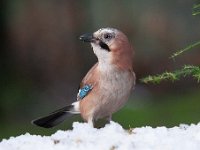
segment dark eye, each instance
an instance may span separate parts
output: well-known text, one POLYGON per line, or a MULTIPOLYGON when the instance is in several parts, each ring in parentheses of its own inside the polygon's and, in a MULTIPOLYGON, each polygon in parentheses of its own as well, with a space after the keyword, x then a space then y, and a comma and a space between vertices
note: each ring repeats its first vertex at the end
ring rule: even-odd
POLYGON ((104 39, 111 39, 112 37, 112 35, 108 33, 106 34, 104 34, 104 39))

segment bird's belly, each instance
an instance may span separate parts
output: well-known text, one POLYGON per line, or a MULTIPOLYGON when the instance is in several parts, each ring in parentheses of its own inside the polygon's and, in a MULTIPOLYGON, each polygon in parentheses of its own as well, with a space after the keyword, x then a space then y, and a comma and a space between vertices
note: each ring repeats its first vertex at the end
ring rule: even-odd
POLYGON ((95 112, 95 118, 103 118, 112 115, 112 113, 113 113, 119 110, 127 101, 132 89, 134 83, 134 79, 132 77, 129 73, 122 73, 124 74, 119 74, 113 75, 110 77, 106 77, 100 86, 100 91, 99 95, 97 99, 98 107, 95 112))

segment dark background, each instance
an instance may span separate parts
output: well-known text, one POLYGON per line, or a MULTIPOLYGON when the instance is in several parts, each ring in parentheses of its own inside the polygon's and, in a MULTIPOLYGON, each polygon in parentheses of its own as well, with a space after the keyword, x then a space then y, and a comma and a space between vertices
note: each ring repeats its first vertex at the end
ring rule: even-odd
MULTIPOLYGON (((89 69, 97 60, 90 46, 79 41, 78 38, 82 33, 91 32, 103 27, 113 27, 122 30, 129 38, 135 50, 134 67, 137 77, 137 85, 127 105, 120 111, 114 115, 113 120, 122 124, 124 128, 144 126, 148 125, 153 126, 165 126, 170 127, 184 123, 196 123, 200 121, 200 94, 199 83, 191 78, 184 78, 177 82, 163 82, 158 85, 149 84, 149 85, 142 84, 139 79, 151 74, 157 74, 167 70, 175 70, 186 64, 200 65, 200 51, 198 47, 180 56, 174 61, 169 58, 172 53, 200 39, 200 20, 199 16, 192 16, 192 7, 195 2, 187 0, 150 0, 142 0, 138 1, 126 0, 122 1, 118 0, 103 1, 87 0, 82 1, 78 0, 45 0, 41 1, 37 0, 4 0, 0 2, 0 41, 1 45, 0 54, 0 139, 18 135, 26 133, 48 135, 59 129, 68 129, 72 127, 73 118, 59 126, 53 129, 44 129, 31 125, 30 121, 40 116, 71 103, 76 100, 76 96, 80 82, 89 69)), ((79 117, 73 119, 81 121, 79 117)))

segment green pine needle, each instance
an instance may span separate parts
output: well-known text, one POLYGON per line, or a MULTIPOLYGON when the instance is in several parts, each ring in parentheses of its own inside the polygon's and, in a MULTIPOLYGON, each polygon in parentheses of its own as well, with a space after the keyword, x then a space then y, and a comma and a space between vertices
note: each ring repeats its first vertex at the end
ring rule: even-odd
POLYGON ((193 6, 193 10, 192 15, 194 15, 195 16, 200 14, 200 4, 196 4, 193 6))
POLYGON ((142 79, 141 80, 142 82, 148 84, 146 83, 151 83, 158 84, 162 81, 166 81, 168 80, 174 82, 172 81, 180 80, 181 77, 191 76, 196 79, 199 84, 200 80, 200 68, 199 66, 185 65, 184 67, 179 70, 178 70, 171 72, 165 72, 161 74, 153 76, 149 76, 142 79))
POLYGON ((187 47, 180 50, 171 55, 170 58, 174 58, 173 59, 183 53, 195 47, 200 45, 200 41, 197 42, 188 46, 187 47))

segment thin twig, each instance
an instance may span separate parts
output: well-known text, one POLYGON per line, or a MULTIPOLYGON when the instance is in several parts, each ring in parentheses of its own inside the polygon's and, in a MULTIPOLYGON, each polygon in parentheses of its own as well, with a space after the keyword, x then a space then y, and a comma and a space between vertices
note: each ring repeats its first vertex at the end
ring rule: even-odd
POLYGON ((178 56, 184 52, 185 52, 195 47, 200 45, 200 41, 197 42, 188 46, 187 47, 176 52, 170 56, 170 59, 173 59, 178 56))

